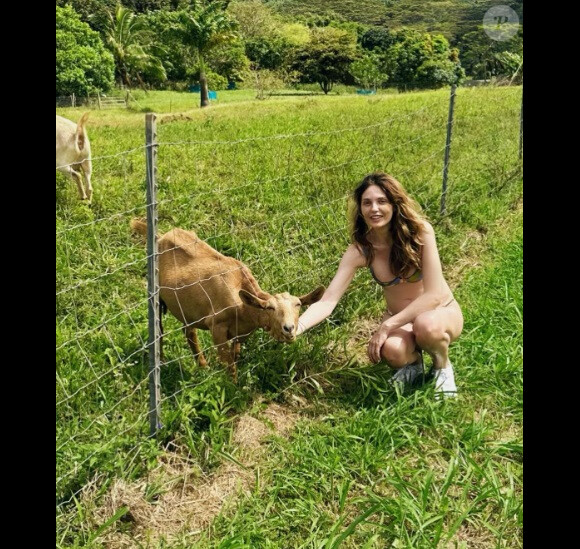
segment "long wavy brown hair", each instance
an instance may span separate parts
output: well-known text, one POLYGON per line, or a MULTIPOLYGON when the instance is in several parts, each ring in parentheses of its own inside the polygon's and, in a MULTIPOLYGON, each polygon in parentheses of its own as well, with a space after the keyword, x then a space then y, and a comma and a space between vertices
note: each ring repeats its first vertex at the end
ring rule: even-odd
POLYGON ((365 176, 353 193, 354 205, 351 220, 352 225, 351 232, 352 241, 359 246, 367 261, 367 265, 371 264, 374 258, 374 252, 373 247, 367 237, 369 230, 361 212, 362 195, 370 186, 375 185, 382 189, 393 208, 393 214, 389 225, 393 241, 389 259, 390 267, 395 276, 404 276, 417 270, 421 269, 421 255, 423 243, 420 236, 424 226, 425 219, 421 212, 419 204, 407 194, 402 185, 392 176, 382 172, 375 172, 365 176))

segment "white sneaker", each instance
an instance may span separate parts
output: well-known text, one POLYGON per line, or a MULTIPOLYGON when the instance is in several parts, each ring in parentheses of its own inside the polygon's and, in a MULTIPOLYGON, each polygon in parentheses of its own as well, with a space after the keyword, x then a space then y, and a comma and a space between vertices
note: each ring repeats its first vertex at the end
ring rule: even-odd
POLYGON ((434 369, 435 389, 435 398, 438 399, 452 397, 457 397, 457 389, 454 378, 454 372, 451 363, 448 363, 446 367, 442 369, 434 369))
POLYGON ((414 383, 418 378, 424 374, 424 367, 422 357, 422 353, 418 361, 407 365, 403 367, 398 369, 393 375, 390 381, 393 383, 397 383, 403 385, 410 385, 414 383))

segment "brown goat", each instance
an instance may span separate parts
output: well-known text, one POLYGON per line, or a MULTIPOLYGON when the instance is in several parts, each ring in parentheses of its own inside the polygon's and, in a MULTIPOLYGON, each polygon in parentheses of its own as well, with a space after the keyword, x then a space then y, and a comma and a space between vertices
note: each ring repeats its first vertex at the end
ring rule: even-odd
POLYGON ((85 124, 89 114, 88 112, 83 115, 77 124, 63 117, 56 115, 56 168, 60 171, 70 175, 76 182, 81 200, 86 200, 90 203, 92 196, 91 174, 92 170, 91 153, 90 143, 86 131, 85 124), (83 187, 83 175, 85 183, 83 187))
MULTIPOLYGON (((322 298, 325 288, 320 287, 302 297, 295 297, 286 292, 273 295, 263 291, 248 268, 241 262, 218 252, 199 238, 194 232, 175 228, 158 238, 160 299, 174 316, 183 323, 185 336, 200 366, 205 367, 207 362, 199 346, 196 329, 210 330, 214 343, 217 347, 219 359, 227 364, 235 382, 237 378, 236 362, 239 355, 241 342, 259 327, 267 331, 279 342, 291 342, 295 340, 300 307, 312 304, 322 298)), ((132 230, 144 236, 148 230, 144 220, 133 219, 130 224, 132 230)))

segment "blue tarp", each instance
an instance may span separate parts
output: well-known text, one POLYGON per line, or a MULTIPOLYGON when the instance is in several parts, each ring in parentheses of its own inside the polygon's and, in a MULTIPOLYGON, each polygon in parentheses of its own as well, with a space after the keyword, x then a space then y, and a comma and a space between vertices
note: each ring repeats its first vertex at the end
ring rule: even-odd
MULTIPOLYGON (((189 91, 193 93, 199 93, 200 91, 200 86, 201 85, 197 84, 196 85, 192 85, 189 87, 189 91)), ((212 100, 217 100, 217 92, 215 91, 208 91, 208 99, 212 100)))

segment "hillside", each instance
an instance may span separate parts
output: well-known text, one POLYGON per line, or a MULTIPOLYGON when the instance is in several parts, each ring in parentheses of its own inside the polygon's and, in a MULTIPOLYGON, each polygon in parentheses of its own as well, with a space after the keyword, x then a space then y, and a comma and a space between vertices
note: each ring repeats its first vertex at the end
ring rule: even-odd
MULTIPOLYGON (((476 29, 482 22, 485 12, 492 6, 497 5, 497 0, 272 0, 265 2, 282 15, 328 14, 333 12, 348 20, 370 25, 384 26, 395 29, 405 26, 423 31, 443 33, 447 38, 451 39, 476 29)), ((523 0, 510 0, 502 3, 513 8, 518 14, 523 23, 523 0)))

